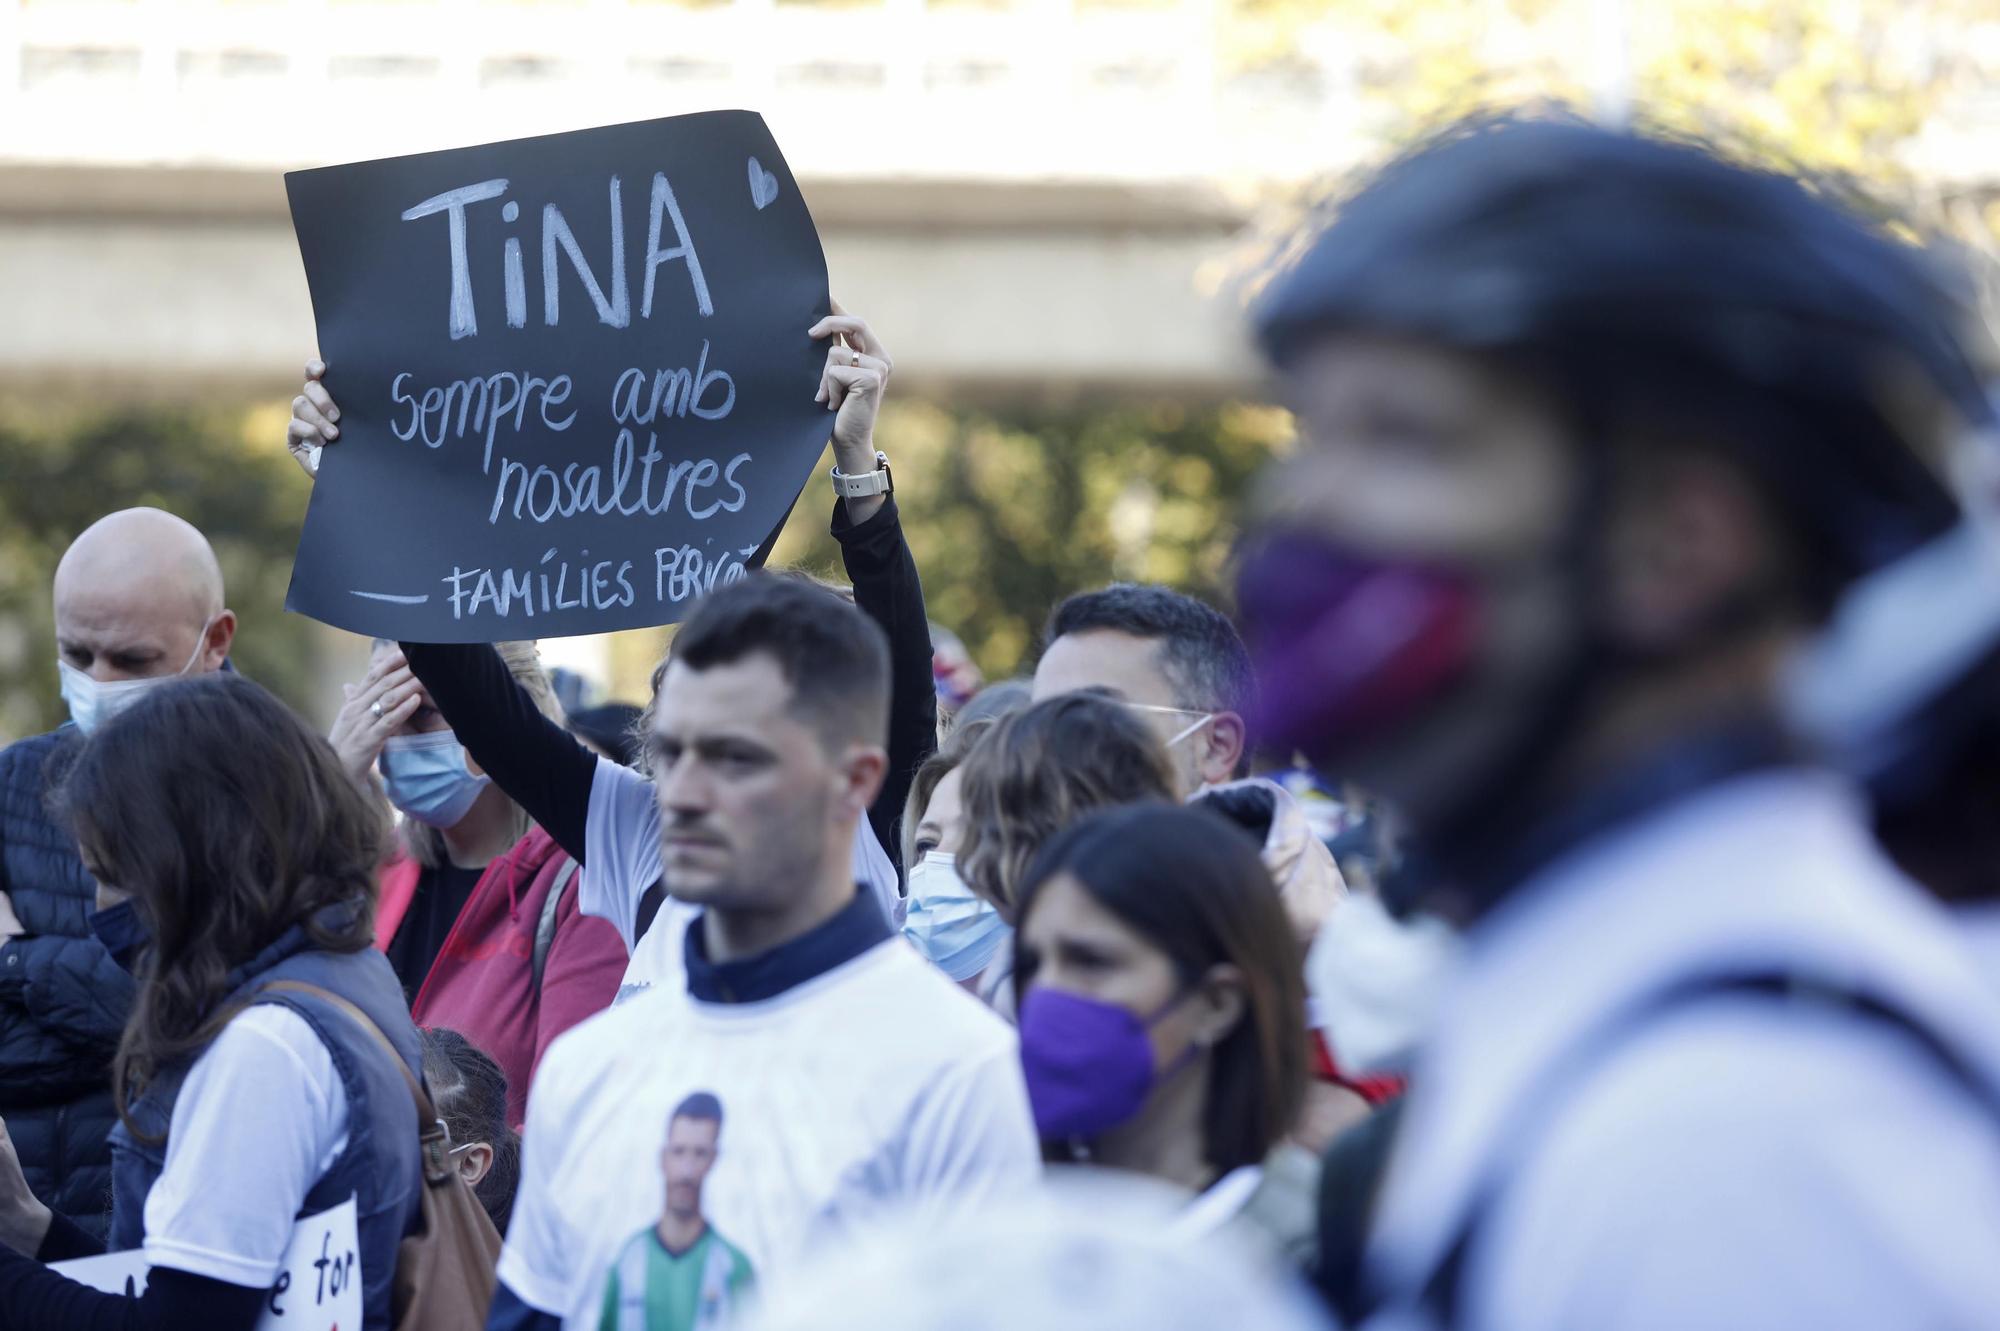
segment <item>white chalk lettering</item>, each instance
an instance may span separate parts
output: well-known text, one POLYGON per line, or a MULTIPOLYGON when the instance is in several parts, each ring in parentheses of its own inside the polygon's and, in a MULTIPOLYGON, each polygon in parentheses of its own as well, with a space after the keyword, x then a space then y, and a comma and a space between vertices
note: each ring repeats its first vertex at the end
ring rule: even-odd
POLYGON ((506 191, 509 182, 503 177, 465 186, 436 195, 412 206, 401 213, 402 220, 413 221, 442 212, 447 212, 451 276, 448 328, 453 340, 477 334, 477 324, 466 249, 465 209, 470 204, 494 198, 506 191))
MULTIPOLYGON (((524 328, 526 321, 526 298, 521 245, 518 237, 509 236, 503 246, 503 276, 505 288, 506 316, 508 325, 513 328, 524 328)), ((518 220, 520 210, 518 202, 510 200, 502 207, 502 220, 511 224, 518 220)))
POLYGON ((495 439, 503 426, 517 435, 526 427, 529 408, 533 405, 543 428, 557 433, 569 429, 576 419, 576 408, 558 416, 551 409, 565 406, 574 387, 570 375, 562 374, 547 379, 529 372, 500 371, 494 374, 427 387, 420 394, 404 386, 413 377, 408 371, 397 374, 392 382, 391 433, 404 442, 420 440, 434 450, 451 439, 482 438, 482 474, 490 473, 495 439))
POLYGON ((566 255, 594 304, 600 322, 618 329, 630 324, 629 292, 626 284, 620 182, 614 175, 609 183, 611 268, 610 273, 611 297, 607 299, 560 209, 552 201, 543 208, 542 255, 545 323, 552 328, 558 324, 560 276, 556 258, 558 245, 566 255))
POLYGON ((541 524, 582 514, 658 517, 679 503, 690 518, 703 522, 719 512, 739 513, 748 501, 747 491, 735 472, 751 459, 749 453, 736 454, 726 464, 712 458, 679 459, 662 470, 657 465, 665 460, 656 435, 649 431, 645 451, 637 456, 638 472, 634 487, 635 436, 626 428, 614 441, 610 467, 572 462, 557 470, 554 466, 501 456, 488 521, 496 525, 504 515, 541 524), (733 494, 708 493, 720 482, 733 494))
POLYGON ((713 306, 700 262, 672 189, 664 173, 656 173, 652 183, 647 255, 641 312, 642 318, 650 318, 655 290, 656 271, 660 264, 676 259, 685 259, 699 314, 705 317, 713 315, 713 306), (663 217, 671 220, 678 243, 667 251, 660 248, 663 217))
POLYGON ((559 549, 551 546, 536 566, 514 570, 457 566, 441 580, 447 584, 454 620, 487 611, 500 619, 517 614, 530 618, 563 610, 628 608, 636 603, 636 591, 631 580, 633 561, 591 560, 589 550, 582 550, 576 566, 567 559, 558 560, 559 549))
POLYGON ((611 402, 614 419, 621 424, 649 424, 661 416, 685 418, 690 412, 698 418, 711 421, 726 418, 733 409, 737 397, 733 377, 721 369, 710 370, 706 365, 711 343, 703 339, 696 367, 663 368, 653 371, 649 393, 646 372, 636 366, 622 371, 614 385, 611 402), (703 406, 712 395, 710 389, 719 385, 723 394, 721 402, 703 406))
MULTIPOLYGON (((601 283, 561 208, 552 201, 542 206, 540 246, 544 324, 553 327, 559 324, 561 277, 559 255, 566 255, 602 323, 615 328, 629 328, 631 317, 621 180, 615 175, 608 179, 610 249, 608 281, 601 283)), ((714 315, 714 303, 692 235, 666 174, 656 171, 651 184, 640 317, 649 319, 654 306, 660 266, 677 261, 684 264, 697 311, 703 318, 714 315)), ((468 252, 467 207, 505 195, 510 181, 498 178, 443 191, 402 211, 402 220, 413 221, 441 213, 446 214, 451 274, 447 327, 453 340, 477 335, 478 325, 468 252)), ((522 239, 509 233, 503 237, 501 263, 507 327, 526 328, 527 298, 522 239)), ((521 220, 521 204, 510 198, 499 210, 503 223, 512 226, 521 220)))
POLYGON ((733 378, 721 370, 708 371, 706 366, 709 344, 705 339, 701 348, 691 400, 684 403, 684 409, 691 410, 698 418, 713 421, 726 417, 733 408, 736 398, 736 393, 733 378), (708 407, 702 405, 707 398, 710 385, 719 382, 727 395, 719 405, 708 407))
POLYGON ((655 551, 656 575, 656 599, 665 604, 681 603, 708 592, 718 585, 726 585, 746 577, 747 569, 732 552, 715 558, 692 546, 683 545, 678 547, 663 547, 655 551))

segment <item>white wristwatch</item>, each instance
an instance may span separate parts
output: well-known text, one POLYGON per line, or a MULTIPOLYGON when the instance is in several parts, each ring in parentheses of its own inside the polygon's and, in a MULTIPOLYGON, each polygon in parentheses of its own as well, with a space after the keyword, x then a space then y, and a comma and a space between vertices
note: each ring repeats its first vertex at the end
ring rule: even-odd
POLYGON ((893 479, 887 454, 879 451, 875 454, 876 470, 858 475, 848 475, 841 472, 837 464, 831 471, 832 484, 836 494, 846 500, 893 494, 893 479))

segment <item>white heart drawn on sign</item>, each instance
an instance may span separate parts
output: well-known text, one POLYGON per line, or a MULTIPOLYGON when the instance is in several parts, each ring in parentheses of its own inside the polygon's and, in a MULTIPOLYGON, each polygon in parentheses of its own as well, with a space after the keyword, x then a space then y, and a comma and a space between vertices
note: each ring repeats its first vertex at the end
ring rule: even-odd
POLYGON ((748 177, 752 200, 756 208, 761 211, 777 199, 779 192, 779 183, 776 175, 764 169, 756 157, 752 156, 748 162, 748 177))

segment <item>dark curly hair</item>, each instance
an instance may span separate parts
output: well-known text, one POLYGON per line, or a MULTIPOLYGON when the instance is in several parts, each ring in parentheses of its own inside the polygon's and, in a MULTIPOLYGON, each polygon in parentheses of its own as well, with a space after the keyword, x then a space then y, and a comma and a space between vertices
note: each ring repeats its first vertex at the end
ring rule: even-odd
POLYGON ((263 688, 234 673, 216 673, 158 685, 92 734, 77 755, 54 799, 76 837, 84 864, 103 886, 128 894, 150 929, 151 944, 140 960, 138 996, 112 1065, 115 1104, 130 1129, 130 1099, 160 1071, 190 1057, 214 1039, 234 1011, 223 1006, 235 972, 295 926, 304 926, 317 948, 356 953, 373 944, 373 877, 385 846, 386 826, 377 805, 347 776, 327 741, 263 688))

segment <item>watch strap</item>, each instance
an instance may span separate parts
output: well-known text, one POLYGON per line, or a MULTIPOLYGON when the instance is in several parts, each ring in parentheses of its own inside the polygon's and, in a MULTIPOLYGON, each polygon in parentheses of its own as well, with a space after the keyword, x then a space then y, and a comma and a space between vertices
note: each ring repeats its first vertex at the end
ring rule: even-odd
POLYGON ((875 470, 855 475, 844 474, 837 465, 831 471, 832 484, 837 495, 846 499, 865 498, 878 495, 893 494, 893 479, 887 454, 877 451, 875 470))

